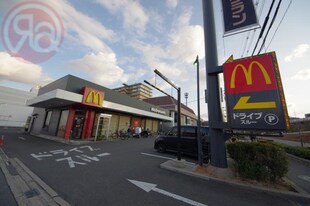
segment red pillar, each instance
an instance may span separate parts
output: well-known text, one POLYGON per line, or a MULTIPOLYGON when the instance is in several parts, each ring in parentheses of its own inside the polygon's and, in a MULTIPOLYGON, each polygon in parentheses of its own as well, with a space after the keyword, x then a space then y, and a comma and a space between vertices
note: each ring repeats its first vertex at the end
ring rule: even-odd
POLYGON ((70 139, 72 126, 74 118, 75 113, 75 109, 70 108, 67 120, 65 131, 65 139, 68 140, 70 139))
POLYGON ((94 120, 95 112, 96 111, 91 110, 87 110, 85 117, 84 128, 83 127, 82 139, 87 139, 91 137, 91 134, 94 120))

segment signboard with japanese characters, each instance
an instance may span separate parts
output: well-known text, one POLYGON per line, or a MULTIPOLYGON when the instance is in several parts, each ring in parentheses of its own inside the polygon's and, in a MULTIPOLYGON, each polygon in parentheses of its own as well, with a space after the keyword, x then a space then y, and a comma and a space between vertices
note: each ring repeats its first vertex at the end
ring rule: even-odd
POLYGON ((224 36, 230 35, 232 34, 241 32, 246 31, 257 28, 259 27, 258 20, 256 14, 254 5, 252 0, 222 0, 223 15, 224 25, 224 32, 225 30, 224 36))
POLYGON ((247 58, 239 59, 224 64, 224 75, 226 99, 229 124, 231 129, 242 129, 265 130, 285 130, 289 128, 289 121, 284 94, 277 62, 275 52, 273 52, 247 58))

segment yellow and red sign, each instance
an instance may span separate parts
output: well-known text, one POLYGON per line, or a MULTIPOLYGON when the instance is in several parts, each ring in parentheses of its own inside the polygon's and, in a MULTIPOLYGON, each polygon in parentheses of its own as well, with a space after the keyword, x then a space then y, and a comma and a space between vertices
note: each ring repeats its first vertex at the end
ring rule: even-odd
POLYGON ((240 59, 228 62, 224 64, 224 72, 225 88, 228 112, 229 120, 231 128, 236 129, 261 129, 284 130, 288 128, 289 124, 287 111, 280 75, 276 58, 275 52, 264 54, 248 58, 240 59))
POLYGON ((83 104, 96 107, 102 107, 103 103, 104 96, 104 92, 102 91, 96 90, 92 88, 88 87, 84 87, 81 92, 83 94, 83 98, 82 103, 83 104))

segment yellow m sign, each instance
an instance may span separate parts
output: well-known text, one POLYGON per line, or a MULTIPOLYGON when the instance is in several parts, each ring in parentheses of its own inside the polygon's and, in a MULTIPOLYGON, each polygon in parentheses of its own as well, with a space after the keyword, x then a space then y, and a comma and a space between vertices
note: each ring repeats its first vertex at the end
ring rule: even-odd
POLYGON ((97 91, 91 90, 87 95, 85 102, 85 103, 90 104, 97 105, 101 107, 102 107, 103 102, 103 98, 101 93, 97 91))
POLYGON ((245 76, 246 82, 247 85, 251 85, 253 84, 252 71, 254 65, 257 65, 260 70, 262 73, 266 84, 270 84, 272 83, 270 77, 267 72, 263 65, 259 62, 257 61, 253 61, 249 66, 247 71, 247 68, 242 64, 237 64, 234 68, 231 76, 230 87, 232 89, 233 89, 237 86, 235 84, 236 74, 238 69, 241 68, 245 76))

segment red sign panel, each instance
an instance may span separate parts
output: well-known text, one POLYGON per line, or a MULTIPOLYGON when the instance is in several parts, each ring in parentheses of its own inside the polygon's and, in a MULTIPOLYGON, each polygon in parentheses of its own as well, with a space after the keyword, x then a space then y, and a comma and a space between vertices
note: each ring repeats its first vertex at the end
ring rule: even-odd
POLYGON ((83 94, 83 98, 82 103, 83 104, 96 107, 102 107, 103 103, 104 96, 104 92, 93 89, 89 87, 84 87, 81 92, 83 94))
POLYGON ((225 84, 226 94, 236 94, 248 92, 267 91, 273 90, 277 90, 277 83, 274 72, 273 67, 273 60, 271 55, 261 55, 255 57, 244 59, 237 60, 229 63, 225 64, 225 84))
POLYGON ((133 121, 133 126, 134 128, 139 127, 140 127, 141 121, 141 119, 134 118, 133 121))

